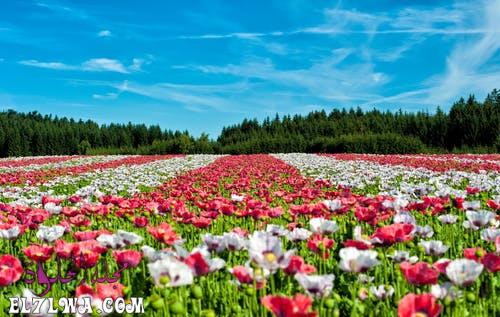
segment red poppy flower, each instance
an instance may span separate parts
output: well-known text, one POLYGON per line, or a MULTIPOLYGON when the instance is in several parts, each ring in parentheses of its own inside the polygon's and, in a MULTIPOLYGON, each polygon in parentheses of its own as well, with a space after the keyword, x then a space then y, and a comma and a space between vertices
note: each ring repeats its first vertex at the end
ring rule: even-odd
POLYGON ((30 259, 37 262, 44 262, 48 260, 52 255, 55 249, 51 246, 41 245, 34 244, 24 248, 23 253, 30 259))
POLYGON ((402 242, 410 240, 413 238, 411 234, 413 230, 413 225, 409 224, 403 224, 399 223, 385 226, 377 229, 375 233, 371 237, 374 243, 385 245, 391 245, 398 242, 402 242))
POLYGON ((79 268, 89 268, 93 267, 97 264, 99 260, 100 254, 105 252, 108 250, 101 245, 95 240, 88 240, 80 242, 73 244, 72 253, 72 258, 75 264, 79 268))
POLYGON ((343 242, 344 247, 353 247, 359 250, 367 250, 373 248, 373 246, 363 241, 357 240, 347 240, 343 242))
POLYGON ((55 243, 54 250, 57 256, 57 257, 67 259, 71 257, 71 255, 74 245, 73 243, 68 243, 63 240, 59 239, 55 241, 55 243))
POLYGON ((85 269, 93 267, 98 263, 100 255, 99 253, 93 251, 86 249, 88 250, 83 250, 80 252, 76 254, 74 252, 73 257, 74 264, 79 268, 85 269))
POLYGON ((12 284, 18 281, 23 273, 23 269, 20 260, 16 257, 8 254, 0 256, 0 287, 4 287, 12 284))
POLYGON ((78 253, 83 250, 88 250, 101 254, 105 253, 107 250, 107 248, 100 244, 98 241, 94 240, 84 240, 86 241, 76 242, 78 243, 73 243, 73 253, 78 253))
POLYGON ((440 259, 440 260, 434 263, 433 263, 432 267, 436 270, 442 274, 446 274, 446 270, 447 266, 451 263, 451 260, 447 259, 440 259))
POLYGON ((195 227, 200 228, 205 228, 209 227, 212 221, 210 218, 203 217, 199 217, 192 220, 191 222, 195 227))
POLYGON ((96 297, 97 297, 102 300, 106 298, 112 298, 114 301, 118 298, 123 298, 124 294, 123 291, 125 287, 125 286, 119 283, 109 283, 111 284, 98 283, 96 286, 96 293, 95 291, 96 297))
POLYGON ((236 279, 242 284, 252 284, 253 282, 253 278, 248 269, 244 266, 238 265, 240 266, 236 266, 231 269, 231 272, 236 279))
POLYGON ((309 239, 307 244, 309 249, 314 252, 317 253, 322 254, 325 259, 329 256, 328 249, 332 248, 334 244, 334 240, 324 237, 319 234, 313 234, 310 239, 309 239))
POLYGON ((419 262, 413 265, 408 262, 404 262, 400 264, 400 268, 407 281, 412 284, 421 285, 436 284, 439 276, 439 272, 430 267, 429 263, 423 262, 419 262))
POLYGON ((277 296, 269 295, 261 298, 261 302, 263 306, 270 310, 276 317, 313 317, 317 316, 317 312, 310 312, 312 304, 312 298, 302 294, 298 294, 291 298, 284 296, 277 296))
POLYGON ((488 200, 487 203, 488 206, 493 209, 500 209, 500 204, 493 200, 488 200))
POLYGON ((72 203, 77 203, 81 201, 81 197, 76 195, 74 195, 68 198, 68 200, 72 203))
POLYGON ((134 225, 139 228, 147 226, 149 221, 147 217, 135 217, 134 220, 134 225))
POLYGON ((486 255, 486 251, 483 248, 477 247, 473 248, 468 248, 464 249, 463 254, 465 258, 476 261, 476 262, 480 262, 481 258, 485 255, 486 255))
POLYGON ((303 258, 295 255, 291 257, 289 264, 284 270, 285 273, 289 275, 296 275, 294 274, 299 273, 310 274, 316 272, 316 268, 310 264, 306 264, 303 258))
POLYGON ((188 256, 184 261, 193 271, 197 277, 198 276, 206 275, 211 272, 210 271, 209 265, 203 256, 199 251, 188 256))
POLYGON ((481 263, 485 266, 487 270, 493 273, 500 271, 500 256, 497 255, 493 253, 488 253, 481 259, 481 263))
POLYGON ((365 207, 358 206, 355 210, 355 214, 356 218, 360 221, 366 222, 372 226, 376 225, 377 221, 377 212, 375 208, 373 206, 365 207))
POLYGON ((173 229, 170 224, 166 223, 162 223, 157 227, 148 227, 147 230, 153 237, 159 241, 163 242, 170 245, 174 244, 175 241, 179 240, 179 236, 177 234, 173 229))
POLYGON ((138 251, 134 250, 126 250, 120 251, 116 250, 118 251, 113 251, 113 256, 120 267, 127 265, 127 267, 136 267, 140 262, 142 258, 142 253, 138 251))
POLYGON ((80 214, 77 215, 69 218, 69 222, 74 225, 77 226, 89 226, 91 223, 90 219, 86 218, 84 215, 80 214))
POLYGON ((418 295, 411 293, 402 298, 398 306, 398 317, 414 317, 419 316, 434 317, 438 316, 441 312, 442 306, 438 304, 435 298, 431 294, 427 293, 418 295))
POLYGON ((75 296, 78 298, 84 295, 89 295, 92 297, 94 296, 94 292, 92 288, 92 287, 87 284, 81 284, 83 285, 79 285, 76 289, 75 296))
POLYGON ((75 294, 77 298, 84 295, 88 295, 95 299, 103 300, 107 298, 111 298, 115 300, 118 298, 123 298, 124 296, 123 289, 124 291, 125 286, 119 283, 108 283, 110 284, 102 283, 97 283, 95 292, 92 287, 86 284, 79 285, 76 289, 76 294, 75 294))

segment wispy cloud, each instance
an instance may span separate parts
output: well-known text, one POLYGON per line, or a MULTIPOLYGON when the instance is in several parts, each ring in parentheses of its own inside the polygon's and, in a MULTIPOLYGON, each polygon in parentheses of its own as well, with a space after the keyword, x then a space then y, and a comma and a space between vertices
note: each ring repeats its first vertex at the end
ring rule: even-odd
POLYGON ((306 93, 326 101, 361 101, 373 97, 371 91, 390 80, 389 76, 374 69, 374 65, 368 63, 343 65, 341 63, 354 52, 349 49, 336 49, 327 57, 315 63, 308 68, 294 69, 278 69, 270 59, 258 59, 238 65, 230 64, 222 66, 212 65, 189 65, 185 68, 201 71, 208 74, 223 74, 235 76, 248 80, 256 79, 267 83, 279 91, 292 91, 296 93, 306 93))
MULTIPOLYGON (((402 104, 429 105, 433 108, 438 105, 448 106, 465 93, 474 93, 482 95, 489 93, 492 89, 497 88, 500 81, 500 67, 491 61, 500 53, 500 37, 498 33, 500 29, 500 0, 486 1, 474 4, 474 14, 461 22, 466 21, 471 24, 471 30, 485 30, 480 34, 471 38, 467 38, 457 42, 451 50, 445 61, 446 67, 444 73, 434 75, 424 80, 416 89, 369 101, 370 105, 391 104, 402 104)), ((462 20, 462 13, 451 14, 448 19, 462 20)), ((463 6, 459 6, 462 10, 467 11, 463 6)))
POLYGON ((57 70, 68 70, 92 72, 113 72, 125 74, 142 70, 142 65, 150 63, 149 59, 134 58, 129 66, 125 66, 122 62, 114 59, 104 58, 94 58, 86 61, 79 65, 73 65, 60 62, 44 62, 32 59, 33 60, 23 60, 18 62, 19 64, 27 66, 57 70))
POLYGON ((107 93, 105 94, 94 94, 93 93, 92 98, 100 100, 114 100, 118 98, 119 94, 120 93, 107 93))
POLYGON ((500 33, 500 30, 486 27, 472 27, 468 24, 470 16, 476 11, 477 6, 459 4, 449 7, 427 9, 407 8, 392 12, 382 12, 368 13, 353 9, 345 9, 337 8, 324 10, 324 23, 312 26, 299 28, 294 30, 278 30, 267 32, 237 32, 216 34, 184 35, 177 37, 181 39, 219 39, 236 38, 245 40, 258 38, 290 36, 300 34, 330 35, 331 36, 347 34, 387 35, 394 34, 414 34, 443 35, 469 35, 489 33, 500 33))
POLYGON ((83 10, 68 6, 61 3, 57 1, 38 1, 34 4, 39 7, 50 11, 62 17, 70 19, 74 19, 76 18, 81 20, 85 20, 89 18, 88 14, 83 10))
POLYGON ((222 34, 213 34, 191 35, 183 35, 177 37, 180 39, 223 39, 228 38, 251 39, 255 39, 260 37, 271 36, 281 36, 286 34, 280 31, 276 31, 274 32, 260 33, 242 32, 238 32, 222 34))
POLYGON ((500 37, 498 33, 500 29, 500 0, 490 2, 486 2, 481 11, 482 15, 480 20, 483 24, 483 28, 491 31, 482 35, 481 37, 460 42, 454 47, 446 61, 446 70, 444 74, 430 79, 429 83, 432 87, 429 96, 430 99, 446 102, 458 95, 462 91, 466 90, 484 94, 499 86, 500 78, 500 68, 498 64, 485 67, 500 51, 500 37))
POLYGON ((107 30, 103 30, 99 31, 97 35, 100 37, 111 37, 112 35, 111 31, 107 30))
POLYGON ((103 58, 95 58, 84 62, 82 65, 82 69, 85 71, 91 71, 98 72, 105 71, 123 73, 129 73, 129 71, 122 63, 118 61, 113 59, 103 58))
POLYGON ((37 60, 31 59, 33 60, 25 60, 19 61, 19 64, 27 66, 50 69, 59 70, 75 70, 79 68, 77 67, 59 62, 42 62, 37 60))

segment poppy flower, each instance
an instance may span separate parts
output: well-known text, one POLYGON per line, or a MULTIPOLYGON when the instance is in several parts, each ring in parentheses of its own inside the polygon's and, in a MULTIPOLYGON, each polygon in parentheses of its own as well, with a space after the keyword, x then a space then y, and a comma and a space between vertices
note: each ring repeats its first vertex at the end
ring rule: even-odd
POLYGON ((147 230, 154 238, 161 242, 163 242, 169 245, 173 245, 174 243, 180 239, 179 237, 170 224, 163 222, 157 227, 148 227, 147 230))
POLYGON ((480 262, 481 258, 485 255, 486 255, 486 251, 483 248, 477 247, 473 248, 466 248, 463 250, 463 254, 465 258, 476 261, 476 262, 480 262))
POLYGON ((237 279, 236 284, 240 285, 241 284, 254 285, 254 281, 257 289, 260 289, 266 285, 266 279, 269 275, 271 273, 267 270, 258 268, 259 269, 254 269, 248 265, 245 266, 239 265, 227 270, 237 279))
POLYGON ((97 282, 95 295, 102 300, 106 299, 107 298, 113 298, 111 299, 115 300, 118 298, 123 298, 124 294, 123 291, 125 287, 125 286, 119 283, 98 283, 97 282))
POLYGON ((341 259, 339 266, 343 271, 355 273, 365 272, 375 266, 379 264, 379 260, 377 260, 377 252, 372 250, 359 250, 352 247, 340 249, 339 255, 341 259))
POLYGON ((452 260, 445 258, 443 258, 437 261, 438 262, 433 263, 432 267, 438 271, 442 274, 446 274, 446 269, 449 264, 451 261, 452 260))
POLYGON ((175 287, 185 285, 189 285, 193 283, 193 273, 191 268, 184 263, 169 257, 170 258, 161 259, 152 263, 148 264, 148 268, 151 276, 156 286, 162 287, 166 286, 175 287))
POLYGON ((85 250, 78 253, 75 253, 72 255, 74 264, 79 268, 84 269, 90 268, 95 266, 98 263, 100 255, 99 253, 89 250, 85 250))
POLYGON ((438 304, 436 300, 432 295, 433 294, 426 293, 418 295, 411 293, 403 297, 399 303, 398 308, 398 317, 414 317, 419 316, 434 317, 439 316, 442 310, 442 306, 438 304))
POLYGON ((308 275, 301 273, 295 275, 296 282, 297 281, 301 287, 305 289, 308 294, 313 296, 317 298, 323 298, 329 296, 333 288, 333 282, 336 276, 332 274, 324 275, 308 275))
POLYGON ((268 309, 277 317, 313 317, 317 316, 317 312, 310 312, 312 305, 312 298, 302 294, 298 294, 293 297, 267 295, 261 299, 262 305, 268 309))
POLYGON ((479 276, 483 270, 484 267, 483 264, 477 263, 476 261, 464 258, 451 261, 446 268, 446 274, 449 279, 456 285, 461 286, 467 286, 473 283, 479 276))
POLYGON ((293 255, 290 260, 289 265, 285 268, 284 269, 285 274, 290 275, 294 275, 298 273, 310 274, 316 272, 316 268, 312 265, 308 264, 306 264, 303 258, 299 256, 295 255, 293 255))
POLYGON ((0 287, 4 287, 12 284, 18 281, 21 277, 23 270, 20 260, 17 257, 7 254, 0 256, 0 287))
POLYGON ((36 235, 38 239, 39 239, 45 242, 52 242, 60 238, 65 232, 65 227, 57 225, 49 227, 44 225, 41 225, 36 235))
POLYGON ((68 243, 61 239, 59 239, 55 241, 54 251, 55 251, 57 257, 67 259, 71 257, 71 254, 74 246, 73 243, 68 243))
POLYGON ((309 240, 308 239, 307 245, 310 250, 323 256, 324 259, 328 258, 329 254, 328 249, 331 249, 334 245, 334 240, 323 236, 319 234, 313 234, 309 240))
POLYGON ((314 218, 309 221, 310 226, 310 230, 314 233, 325 235, 331 234, 339 230, 339 227, 335 221, 328 220, 323 218, 314 218))
POLYGON ((371 237, 372 244, 373 243, 384 245, 390 245, 394 244, 398 242, 403 242, 413 239, 412 233, 414 226, 410 224, 393 224, 382 227, 378 228, 376 231, 371 237))
POLYGON ((372 245, 360 240, 356 240, 348 239, 350 240, 346 240, 343 242, 343 246, 347 248, 351 247, 355 248, 359 250, 367 250, 373 248, 373 246, 372 245))
POLYGON ((225 261, 221 259, 210 259, 208 254, 204 255, 198 251, 191 254, 186 258, 184 259, 184 263, 188 265, 192 269, 195 276, 202 276, 220 269, 225 266, 225 261))
POLYGON ((135 217, 133 221, 135 226, 139 228, 145 227, 147 226, 149 221, 147 217, 135 217))
POLYGON ((487 253, 481 260, 481 262, 484 266, 489 272, 494 273, 500 271, 500 256, 497 255, 492 253, 487 253))
POLYGON ((136 267, 140 262, 142 258, 142 253, 138 251, 134 250, 127 250, 119 251, 117 250, 112 252, 112 254, 116 261, 119 266, 122 267, 126 266, 130 268, 131 267, 136 267))
POLYGON ((428 263, 424 262, 418 262, 412 265, 412 264, 408 262, 404 262, 400 264, 400 268, 407 281, 412 284, 417 285, 425 285, 436 284, 439 276, 439 272, 432 268, 428 263))
POLYGON ((26 256, 30 259, 36 262, 46 262, 52 255, 55 249, 51 246, 41 245, 34 244, 24 248, 23 251, 26 256))
POLYGON ((281 268, 287 267, 293 254, 294 254, 295 250, 283 251, 280 239, 268 232, 256 231, 249 239, 248 246, 249 254, 252 261, 262 268, 274 272, 281 268))

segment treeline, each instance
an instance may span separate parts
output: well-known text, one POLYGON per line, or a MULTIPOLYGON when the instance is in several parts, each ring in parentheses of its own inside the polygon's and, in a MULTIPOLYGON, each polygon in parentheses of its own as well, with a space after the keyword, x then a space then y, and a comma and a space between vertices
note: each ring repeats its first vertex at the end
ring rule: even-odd
POLYGON ((400 111, 396 112, 373 110, 365 112, 359 108, 350 110, 316 111, 304 116, 300 115, 268 118, 262 122, 245 119, 241 123, 224 128, 216 141, 212 140, 205 133, 196 139, 187 132, 163 130, 157 125, 149 126, 142 124, 117 124, 101 125, 89 120, 85 121, 42 115, 36 112, 20 113, 10 110, 0 113, 0 156, 19 156, 73 154, 119 154, 208 153, 231 153, 312 152, 402 153, 441 152, 459 151, 470 152, 500 152, 500 92, 494 89, 482 103, 471 96, 466 100, 461 99, 453 105, 448 113, 438 108, 436 113, 420 112, 412 113, 400 111))
POLYGON ((396 112, 373 110, 365 112, 360 109, 341 110, 335 109, 329 113, 322 111, 312 112, 305 116, 300 115, 269 118, 260 123, 256 120, 245 120, 239 124, 224 128, 218 140, 223 152, 232 153, 277 152, 346 152, 369 153, 409 153, 463 151, 468 152, 500 152, 500 91, 494 89, 483 102, 479 102, 471 95, 466 102, 463 98, 456 102, 447 114, 438 107, 436 113, 420 112, 412 113, 400 111, 396 112))
POLYGON ((162 130, 158 125, 148 126, 141 124, 118 124, 100 125, 90 120, 86 121, 54 117, 47 115, 43 116, 37 112, 19 113, 12 110, 0 113, 0 157, 11 156, 52 155, 69 154, 116 154, 120 153, 129 154, 142 153, 147 154, 168 153, 213 152, 214 141, 209 140, 208 135, 204 134, 197 138, 191 137, 187 131, 182 132, 178 131, 162 130))

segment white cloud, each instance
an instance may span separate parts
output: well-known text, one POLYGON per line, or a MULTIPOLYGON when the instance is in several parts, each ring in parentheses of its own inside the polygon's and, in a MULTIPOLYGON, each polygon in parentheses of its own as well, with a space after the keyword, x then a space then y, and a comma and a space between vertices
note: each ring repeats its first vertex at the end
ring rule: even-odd
POLYGON ((114 100, 118 98, 119 94, 120 93, 107 93, 105 94, 94 94, 93 93, 92 98, 100 100, 114 100))
POLYGON ((110 37, 112 35, 111 31, 107 30, 100 30, 102 31, 98 32, 98 36, 101 37, 110 37))
POLYGON ((73 70, 77 69, 77 67, 58 62, 41 62, 37 60, 22 60, 24 61, 19 61, 19 64, 35 67, 42 68, 60 70, 73 70))
POLYGON ((122 63, 118 61, 113 59, 103 58, 95 58, 84 62, 82 65, 82 69, 86 71, 90 71, 99 72, 105 71, 123 73, 130 73, 127 69, 122 63))
POLYGON ((128 68, 132 71, 142 71, 142 66, 150 63, 150 60, 147 60, 138 58, 134 58, 132 61, 132 63, 128 68))
POLYGON ((270 59, 257 59, 240 65, 230 64, 222 66, 208 65, 192 65, 186 67, 209 74, 224 74, 236 76, 249 80, 255 79, 273 86, 278 90, 287 92, 291 90, 295 93, 306 93, 313 97, 322 99, 326 101, 363 101, 371 99, 375 90, 390 80, 389 76, 374 69, 374 65, 369 63, 351 64, 342 67, 342 62, 354 52, 349 49, 338 49, 332 51, 329 56, 314 63, 309 68, 293 69, 278 69, 270 59))
POLYGON ((72 70, 92 72, 115 72, 125 74, 140 71, 143 65, 151 63, 151 60, 148 56, 148 59, 144 59, 134 58, 131 65, 126 66, 118 60, 106 58, 94 58, 86 61, 79 65, 72 65, 59 62, 44 62, 32 59, 33 60, 22 60, 17 63, 27 66, 58 70, 72 70))
POLYGON ((189 85, 166 83, 159 83, 147 85, 127 81, 118 84, 114 83, 108 84, 122 92, 126 92, 148 97, 156 100, 174 102, 182 104, 187 109, 193 111, 202 111, 211 108, 220 111, 230 112, 237 111, 235 105, 235 100, 231 100, 231 94, 238 94, 248 89, 248 85, 244 82, 233 84, 211 85, 189 85))

